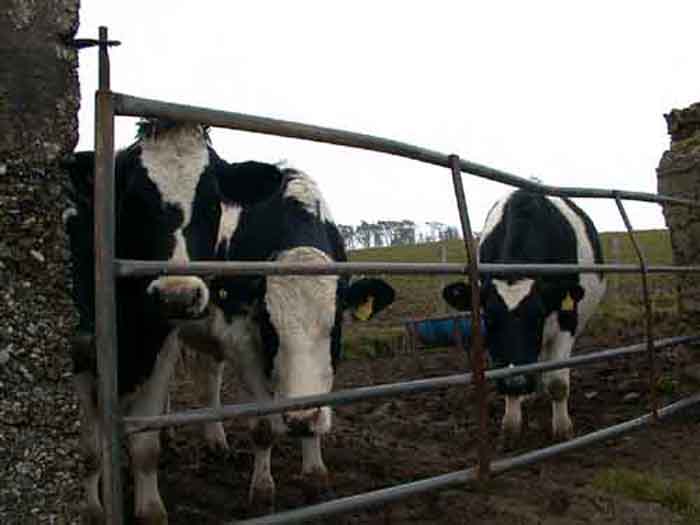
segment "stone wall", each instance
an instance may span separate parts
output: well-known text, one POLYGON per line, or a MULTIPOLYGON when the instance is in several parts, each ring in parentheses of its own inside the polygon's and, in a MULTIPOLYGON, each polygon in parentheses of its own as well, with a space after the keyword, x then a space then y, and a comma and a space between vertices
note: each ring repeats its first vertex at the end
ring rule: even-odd
POLYGON ((4 0, 0 5, 0 524, 75 523, 80 490, 77 482, 80 462, 77 440, 77 403, 71 388, 66 336, 74 320, 71 306, 67 296, 64 259, 66 246, 61 221, 64 204, 62 186, 64 178, 56 163, 77 144, 79 95, 77 54, 68 44, 78 27, 79 0, 4 0))
MULTIPOLYGON (((658 179, 658 192, 662 194, 700 200, 700 103, 696 103, 687 108, 680 110, 675 109, 665 116, 671 140, 670 149, 663 154, 657 171, 658 179)), ((700 265, 700 208, 675 205, 665 205, 664 210, 665 221, 670 230, 675 265, 700 265)), ((678 276, 679 307, 682 319, 686 329, 697 331, 700 321, 700 274, 678 276)))

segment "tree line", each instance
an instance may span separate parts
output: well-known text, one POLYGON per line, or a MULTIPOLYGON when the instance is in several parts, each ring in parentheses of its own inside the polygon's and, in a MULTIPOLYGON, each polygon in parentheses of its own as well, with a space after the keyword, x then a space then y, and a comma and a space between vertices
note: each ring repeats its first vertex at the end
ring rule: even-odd
POLYGON ((409 220, 394 221, 390 220, 381 220, 374 223, 363 221, 358 225, 338 225, 339 230, 345 241, 345 245, 348 250, 378 247, 409 245, 447 240, 460 238, 459 232, 456 227, 439 222, 416 223, 409 220))

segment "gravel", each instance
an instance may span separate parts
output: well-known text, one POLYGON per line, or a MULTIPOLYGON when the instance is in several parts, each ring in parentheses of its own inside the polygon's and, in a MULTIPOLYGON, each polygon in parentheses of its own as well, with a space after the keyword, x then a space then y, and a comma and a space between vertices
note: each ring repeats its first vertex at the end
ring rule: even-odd
POLYGON ((66 339, 75 320, 66 285, 65 242, 60 216, 64 208, 59 172, 27 171, 13 167, 0 178, 0 317, 0 463, 0 521, 3 525, 35 523, 78 523, 78 503, 82 497, 78 481, 82 463, 78 442, 79 427, 78 404, 71 387, 71 369, 66 339))

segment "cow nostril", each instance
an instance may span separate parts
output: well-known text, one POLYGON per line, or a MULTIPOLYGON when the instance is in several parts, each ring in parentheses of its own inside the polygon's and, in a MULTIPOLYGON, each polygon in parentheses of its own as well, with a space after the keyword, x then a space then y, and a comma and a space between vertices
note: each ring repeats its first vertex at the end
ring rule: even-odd
POLYGON ((202 298, 203 292, 202 294, 202 290, 200 287, 196 287, 194 293, 194 299, 193 304, 198 304, 202 298))

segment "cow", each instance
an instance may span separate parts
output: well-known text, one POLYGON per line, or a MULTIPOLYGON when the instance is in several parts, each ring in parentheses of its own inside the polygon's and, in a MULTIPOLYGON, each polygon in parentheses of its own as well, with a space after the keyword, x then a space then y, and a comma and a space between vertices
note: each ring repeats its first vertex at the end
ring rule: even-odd
MULTIPOLYGON (((494 367, 509 367, 543 361, 569 358, 576 339, 600 303, 605 291, 605 281, 602 274, 590 273, 535 276, 515 272, 505 275, 493 276, 486 273, 481 276, 481 303, 486 329, 486 344, 494 367)), ((478 259, 481 263, 574 264, 602 264, 603 258, 599 236, 591 219, 568 198, 551 197, 525 190, 516 190, 499 199, 488 213, 480 238, 478 259)), ((497 382, 499 392, 505 395, 505 413, 502 422, 505 444, 514 444, 520 435, 522 423, 521 401, 536 390, 537 382, 533 375, 515 375, 497 382)), ((542 373, 541 384, 552 399, 552 435, 557 441, 573 438, 573 425, 568 412, 568 399, 570 392, 569 369, 542 373)), ((462 281, 445 286, 442 297, 452 306, 460 310, 471 310, 471 290, 462 281)))
MULTIPOLYGON (((362 278, 351 281, 345 276, 328 275, 308 276, 240 276, 215 278, 211 283, 213 305, 206 320, 193 322, 179 333, 189 346, 205 348, 217 348, 220 355, 233 364, 247 399, 259 402, 328 393, 332 387, 335 369, 341 357, 341 333, 344 316, 367 320, 392 303, 395 297, 394 289, 381 279, 362 278)), ((218 255, 228 261, 276 261, 282 263, 322 264, 347 260, 344 243, 316 182, 305 173, 279 165, 282 184, 272 197, 246 208, 235 204, 226 205, 224 213, 228 217, 219 239, 218 255)), ((271 471, 271 447, 278 436, 288 435, 301 438, 303 459, 301 471, 308 499, 313 500, 329 496, 328 471, 322 458, 321 436, 331 430, 331 408, 326 406, 250 419, 250 428, 255 460, 248 494, 252 512, 274 509, 275 484, 271 471)))
MULTIPOLYGON (((219 157, 210 144, 206 128, 200 125, 153 119, 139 123, 137 141, 115 155, 115 249, 117 258, 177 262, 213 259, 223 217, 223 202, 245 206, 268 197, 282 181, 278 171, 260 163, 229 164, 219 157)), ((130 416, 162 415, 168 402, 168 385, 183 345, 177 333, 179 323, 206 315, 212 294, 209 285, 199 276, 186 275, 147 277, 119 280, 116 287, 118 390, 122 414, 130 416)), ((78 328, 72 340, 73 381, 82 409, 82 443, 86 456, 87 471, 84 480, 86 496, 85 514, 88 520, 100 522, 103 512, 99 496, 99 483, 101 475, 101 433, 96 398, 96 356, 94 344, 95 310, 94 233, 94 152, 77 152, 63 164, 69 176, 73 206, 64 212, 64 221, 70 247, 72 275, 72 297, 78 311, 78 328)), ((167 523, 167 514, 158 490, 157 470, 160 448, 158 431, 129 435, 128 446, 134 476, 135 516, 140 523, 167 523)), ((216 450, 228 447, 221 422, 207 425, 204 431, 208 445, 216 450)), ((207 404, 218 406, 220 384, 202 384, 207 404)), ((205 375, 205 383, 216 376, 215 371, 205 375)), ((209 367, 219 366, 213 359, 209 367)))

